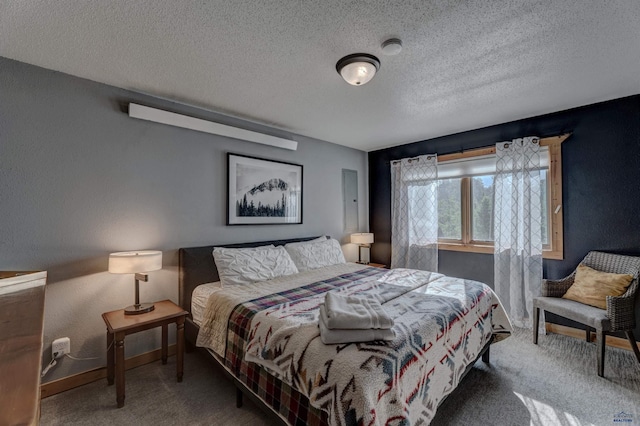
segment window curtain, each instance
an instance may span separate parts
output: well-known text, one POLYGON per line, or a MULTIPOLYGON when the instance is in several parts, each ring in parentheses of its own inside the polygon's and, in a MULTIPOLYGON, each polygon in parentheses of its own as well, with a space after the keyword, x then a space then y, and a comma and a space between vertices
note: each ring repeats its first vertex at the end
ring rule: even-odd
POLYGON ((391 247, 392 251, 391 268, 411 268, 437 272, 438 262, 438 210, 437 155, 425 155, 414 158, 408 158, 392 162, 391 167, 392 189, 392 226, 391 247))
POLYGON ((496 145, 496 171, 494 183, 495 192, 494 219, 494 236, 495 240, 494 259, 495 289, 515 326, 532 328, 532 298, 540 294, 542 275, 542 212, 540 166, 540 146, 538 137, 528 137, 507 142, 501 142, 496 145))

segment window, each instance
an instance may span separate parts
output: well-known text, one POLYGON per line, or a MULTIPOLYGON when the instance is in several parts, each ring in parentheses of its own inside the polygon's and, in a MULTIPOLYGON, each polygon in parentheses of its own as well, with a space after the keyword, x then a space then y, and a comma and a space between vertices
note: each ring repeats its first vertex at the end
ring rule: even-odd
POLYGON ((457 241, 462 240, 462 203, 461 178, 454 178, 450 179, 438 179, 438 239, 441 240, 457 241))
MULTIPOLYGON (((493 253, 493 224, 495 149, 491 147, 458 154, 438 156, 438 217, 439 223, 438 236, 439 249, 486 253, 493 253)), ((543 148, 541 158, 541 185, 543 257, 553 259, 563 259, 562 220, 561 144, 570 134, 541 139, 540 143, 543 148)))
POLYGON ((470 218, 471 222, 470 232, 471 236, 470 240, 476 242, 485 243, 493 241, 493 200, 494 196, 493 175, 485 175, 470 178, 471 194, 470 206, 471 210, 470 218))

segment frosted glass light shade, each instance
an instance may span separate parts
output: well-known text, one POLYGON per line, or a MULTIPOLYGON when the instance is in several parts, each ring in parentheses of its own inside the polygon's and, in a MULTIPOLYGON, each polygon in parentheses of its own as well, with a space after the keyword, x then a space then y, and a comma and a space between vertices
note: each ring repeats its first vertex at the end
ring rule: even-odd
POLYGON ((109 256, 109 265, 108 269, 110 273, 121 274, 131 274, 154 271, 162 268, 162 251, 145 250, 147 251, 136 251, 111 253, 109 256))
POLYGON ((372 233, 354 233, 356 234, 351 234, 351 243, 360 244, 370 244, 374 242, 374 234, 372 233))
POLYGON ((380 65, 379 60, 374 56, 366 54, 356 54, 352 55, 349 55, 339 60, 336 66, 337 70, 346 82, 352 85, 363 85, 370 81, 375 75, 380 65))
POLYGON ((375 67, 372 64, 364 62, 357 62, 344 66, 341 70, 341 74, 346 82, 352 85, 360 85, 365 84, 371 80, 374 76, 376 71, 375 67))

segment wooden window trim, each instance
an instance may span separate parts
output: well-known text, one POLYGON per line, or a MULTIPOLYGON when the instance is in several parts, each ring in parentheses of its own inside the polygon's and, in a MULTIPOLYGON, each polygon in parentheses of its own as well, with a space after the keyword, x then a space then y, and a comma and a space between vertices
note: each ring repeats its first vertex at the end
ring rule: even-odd
MULTIPOLYGON (((549 207, 549 225, 551 229, 551 244, 549 248, 543 249, 543 259, 563 260, 563 217, 562 194, 562 161, 561 144, 570 137, 571 132, 557 136, 540 139, 540 146, 547 146, 549 150, 549 158, 550 162, 548 175, 549 207)), ((442 250, 494 254, 494 244, 471 241, 470 196, 470 179, 463 178, 461 191, 462 201, 462 241, 442 240, 438 241, 438 248, 442 250)), ((455 160, 485 155, 496 154, 495 146, 438 156, 438 162, 455 160)))
MULTIPOLYGON (((496 153, 495 145, 490 147, 486 147, 468 150, 461 152, 439 155, 436 161, 440 162, 449 161, 486 155, 491 155, 496 153)), ((571 136, 571 132, 557 136, 544 138, 539 139, 540 146, 554 146, 559 147, 565 140, 571 136)))
POLYGON ((558 141, 548 145, 550 162, 549 167, 550 201, 550 209, 549 214, 551 225, 551 235, 552 249, 542 253, 544 258, 550 259, 563 260, 563 222, 562 189, 562 163, 561 144, 570 134, 558 141))
POLYGON ((462 218, 462 244, 472 245, 471 240, 471 213, 470 178, 461 178, 461 196, 462 204, 461 208, 462 218))

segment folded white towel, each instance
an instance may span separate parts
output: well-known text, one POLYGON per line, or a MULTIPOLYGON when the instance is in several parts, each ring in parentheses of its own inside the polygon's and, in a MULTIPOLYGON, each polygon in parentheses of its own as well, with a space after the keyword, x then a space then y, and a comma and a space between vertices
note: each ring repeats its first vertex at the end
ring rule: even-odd
MULTIPOLYGON (((325 344, 339 344, 348 343, 367 342, 379 340, 385 340, 387 341, 395 339, 395 332, 391 329, 328 329, 321 314, 319 321, 319 325, 321 341, 325 344)), ((321 311, 324 309, 321 306, 321 311)))
POLYGON ((325 296, 326 317, 325 322, 329 329, 388 329, 392 327, 394 323, 392 318, 389 317, 379 302, 375 300, 343 295, 333 292, 328 292, 325 296))

